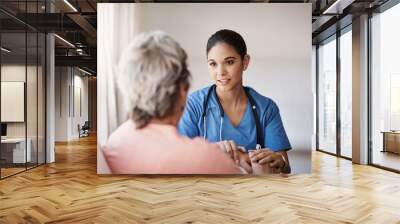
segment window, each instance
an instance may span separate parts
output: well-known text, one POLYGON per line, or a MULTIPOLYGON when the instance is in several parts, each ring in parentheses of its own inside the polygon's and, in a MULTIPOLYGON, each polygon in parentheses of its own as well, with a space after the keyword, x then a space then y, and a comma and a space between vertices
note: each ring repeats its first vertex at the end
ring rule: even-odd
POLYGON ((318 52, 318 121, 318 149, 328 152, 332 153, 336 153, 336 83, 336 40, 333 36, 333 40, 329 41, 325 44, 319 45, 318 52))
POLYGON ((340 155, 345 157, 352 158, 352 38, 351 25, 340 37, 340 123, 340 138, 341 140, 340 155))
MULTIPOLYGON (((1 100, 0 108, 1 114, 4 115, 1 119, 2 129, 2 138, 0 146, 0 178, 4 178, 11 175, 18 173, 45 163, 45 60, 46 56, 45 49, 45 34, 29 26, 7 14, 0 12, 0 16, 8 23, 1 24, 0 35, 1 54, 0 61, 1 100)), ((41 13, 43 9, 39 6, 44 5, 45 1, 31 1, 33 2, 19 1, 18 4, 18 13, 41 13)), ((0 6, 15 6, 15 2, 1 2, 0 6)))
POLYGON ((397 170, 400 170, 400 65, 399 61, 400 43, 400 31, 397 26, 400 22, 400 6, 399 4, 379 14, 374 14, 371 20, 372 61, 371 82, 371 122, 372 152, 371 156, 373 164, 397 170))

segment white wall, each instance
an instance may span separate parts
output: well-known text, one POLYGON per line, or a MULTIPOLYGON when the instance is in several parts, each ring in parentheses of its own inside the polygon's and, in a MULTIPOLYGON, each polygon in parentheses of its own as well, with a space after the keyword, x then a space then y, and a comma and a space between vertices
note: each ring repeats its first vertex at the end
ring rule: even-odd
POLYGON ((56 67, 56 71, 55 84, 56 88, 55 95, 55 141, 67 141, 79 138, 77 124, 83 125, 88 119, 88 79, 83 73, 76 69, 71 67, 56 67), (80 115, 78 106, 81 105, 82 112, 80 115), (79 88, 81 97, 80 97, 78 92, 79 88), (79 99, 82 101, 79 104, 79 99))
POLYGON ((311 143, 312 141, 312 150, 316 150, 316 126, 317 128, 316 120, 316 116, 317 116, 316 112, 317 112, 316 108, 317 98, 316 99, 317 94, 316 89, 317 85, 316 80, 316 52, 317 50, 315 45, 313 45, 312 48, 312 61, 311 65, 312 81, 313 101, 314 108, 313 109, 313 119, 314 123, 313 128, 313 133, 311 143))
POLYGON ((68 68, 66 67, 56 67, 55 70, 55 127, 55 141, 67 141, 68 137, 67 133, 68 133, 67 127, 68 111, 68 87, 69 83, 68 68))
MULTIPOLYGON (((99 22, 103 16, 114 14, 114 18, 124 18, 128 21, 134 20, 129 27, 121 22, 119 29, 109 28, 118 31, 114 36, 126 36, 127 32, 132 39, 134 34, 146 31, 159 30, 164 30, 180 43, 183 48, 187 51, 189 68, 193 76, 192 91, 199 89, 211 84, 211 79, 208 74, 205 51, 207 39, 216 31, 223 28, 231 29, 240 33, 245 39, 251 59, 250 65, 244 76, 245 84, 254 88, 262 94, 271 98, 278 104, 286 131, 294 150, 290 152, 294 172, 311 172, 311 138, 313 134, 313 104, 311 58, 312 53, 311 36, 311 4, 273 4, 253 3, 251 4, 117 4, 99 4, 99 22), (130 9, 130 13, 114 13, 119 10, 124 12, 130 9), (296 153, 302 154, 301 158, 296 159, 296 153)), ((99 23, 99 41, 106 43, 106 37, 108 30, 99 23)), ((112 74, 106 70, 102 70, 99 66, 98 77, 99 83, 112 74)), ((98 61, 110 62, 109 54, 98 54, 98 61)), ((104 136, 100 133, 104 130, 99 120, 99 136, 104 136)), ((122 52, 122 49, 115 49, 114 52, 122 52)), ((103 163, 99 162, 98 167, 103 167, 103 163)), ((104 142, 103 138, 99 138, 99 142, 104 142)), ((103 110, 98 112, 100 117, 103 110)), ((106 46, 99 44, 100 48, 106 46)), ((103 88, 100 84, 98 88, 103 88)), ((102 108, 100 104, 98 108, 102 108)))
MULTIPOLYGON (((45 126, 46 132, 46 163, 50 163, 55 162, 55 101, 55 43, 54 34, 50 33, 46 35, 46 74, 45 78, 46 88, 46 128, 45 126)), ((46 6, 51 10, 49 11, 54 11, 54 8, 50 2, 46 2, 46 6)))
MULTIPOLYGON (((30 144, 32 161, 36 162, 36 157, 39 158, 39 164, 44 162, 44 153, 45 148, 44 135, 45 134, 44 127, 45 123, 44 118, 44 98, 43 79, 44 75, 41 66, 37 66, 16 64, 3 64, 1 67, 1 81, 18 82, 24 82, 26 86, 26 108, 25 105, 25 100, 22 98, 22 107, 17 108, 7 107, 1 107, 2 112, 13 113, 21 113, 24 118, 25 111, 27 117, 22 119, 22 122, 7 122, 7 137, 18 137, 18 138, 27 136, 31 145, 30 144), (40 155, 37 157, 37 153, 40 155), (14 111, 19 110, 21 111, 14 111)), ((24 90, 20 90, 20 94, 24 94, 24 90)), ((3 95, 2 98, 7 97, 7 95, 3 95)))
MULTIPOLYGON (((10 64, 6 65, 2 65, 1 68, 1 81, 11 81, 26 82, 25 78, 26 74, 26 70, 30 71, 34 68, 32 66, 28 66, 15 64, 10 64)), ((26 126, 25 122, 11 122, 7 123, 7 136, 10 137, 25 137, 25 126, 26 126)), ((1 110, 7 110, 10 108, 1 108, 1 110)), ((32 74, 29 71, 28 74, 32 74)), ((3 95, 2 98, 4 97, 3 95)))
POLYGON ((367 37, 368 29, 368 15, 365 14, 353 19, 352 24, 352 159, 353 163, 364 164, 368 164, 368 85, 368 41, 367 37))
MULTIPOLYGON (((28 83, 30 88, 27 88, 27 122, 7 122, 7 133, 8 137, 25 137, 25 126, 28 125, 28 138, 34 132, 36 136, 36 124, 37 118, 36 109, 37 105, 36 86, 36 66, 29 66, 13 64, 1 65, 1 81, 18 82, 22 82, 27 83, 25 79, 27 74, 28 79, 28 83)), ((1 108, 1 110, 10 110, 10 108, 1 108)), ((20 108, 24 111, 24 107, 20 108)), ((1 98, 6 97, 5 95, 1 98)))
POLYGON ((85 121, 88 121, 88 77, 86 76, 81 76, 84 75, 84 74, 78 70, 74 69, 74 80, 73 84, 74 88, 74 96, 72 96, 74 99, 74 104, 73 111, 74 109, 73 117, 71 125, 72 129, 71 130, 71 135, 75 138, 79 137, 78 128, 77 130, 78 123, 81 127, 83 125, 85 121), (79 93, 78 94, 78 90, 81 92, 79 93))

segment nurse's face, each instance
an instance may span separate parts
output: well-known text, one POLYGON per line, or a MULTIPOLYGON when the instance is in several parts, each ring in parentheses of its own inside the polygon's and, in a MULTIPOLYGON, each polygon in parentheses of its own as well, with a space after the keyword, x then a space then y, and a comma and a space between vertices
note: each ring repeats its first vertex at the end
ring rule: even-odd
POLYGON ((238 86, 242 86, 242 81, 243 71, 247 68, 249 61, 249 55, 247 55, 242 59, 236 50, 231 46, 223 42, 220 42, 210 49, 207 56, 208 63, 208 67, 210 74, 214 81, 218 89, 224 91, 228 91, 238 87, 238 86))

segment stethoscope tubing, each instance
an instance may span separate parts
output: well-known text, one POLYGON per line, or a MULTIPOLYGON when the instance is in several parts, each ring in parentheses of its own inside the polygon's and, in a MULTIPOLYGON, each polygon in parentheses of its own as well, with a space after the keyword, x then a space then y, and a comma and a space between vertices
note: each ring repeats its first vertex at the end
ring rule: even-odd
MULTIPOLYGON (((206 120, 208 105, 208 103, 213 92, 215 96, 217 101, 220 113, 220 121, 219 140, 222 141, 222 131, 224 116, 224 111, 222 106, 216 93, 216 86, 212 85, 208 91, 205 99, 203 103, 203 111, 202 115, 203 121, 203 132, 204 132, 203 136, 205 140, 207 137, 207 129, 206 120)), ((244 87, 246 95, 250 103, 254 120, 255 120, 256 130, 256 137, 257 142, 256 149, 261 149, 261 148, 263 144, 263 138, 261 132, 261 126, 260 122, 256 108, 257 108, 254 100, 252 96, 250 95, 248 87, 244 87)))

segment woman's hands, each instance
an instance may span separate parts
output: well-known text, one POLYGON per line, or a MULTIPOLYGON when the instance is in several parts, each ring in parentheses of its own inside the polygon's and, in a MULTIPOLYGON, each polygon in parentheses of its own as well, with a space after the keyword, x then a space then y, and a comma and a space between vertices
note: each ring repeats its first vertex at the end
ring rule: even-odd
POLYGON ((252 163, 256 163, 260 165, 268 165, 271 169, 272 167, 272 172, 276 173, 274 172, 290 173, 290 167, 286 151, 279 152, 275 152, 267 148, 263 149, 257 150, 254 150, 250 155, 250 159, 252 163))
POLYGON ((217 143, 221 150, 229 155, 237 165, 244 169, 247 173, 252 173, 252 169, 250 159, 245 149, 241 147, 236 145, 234 141, 230 140, 226 140, 217 143))
POLYGON ((243 147, 237 146, 235 142, 231 140, 225 140, 217 143, 221 150, 229 155, 237 165, 244 169, 248 173, 258 174, 277 173, 290 173, 291 169, 286 151, 275 152, 267 148, 257 150, 253 150, 248 155, 243 147))

